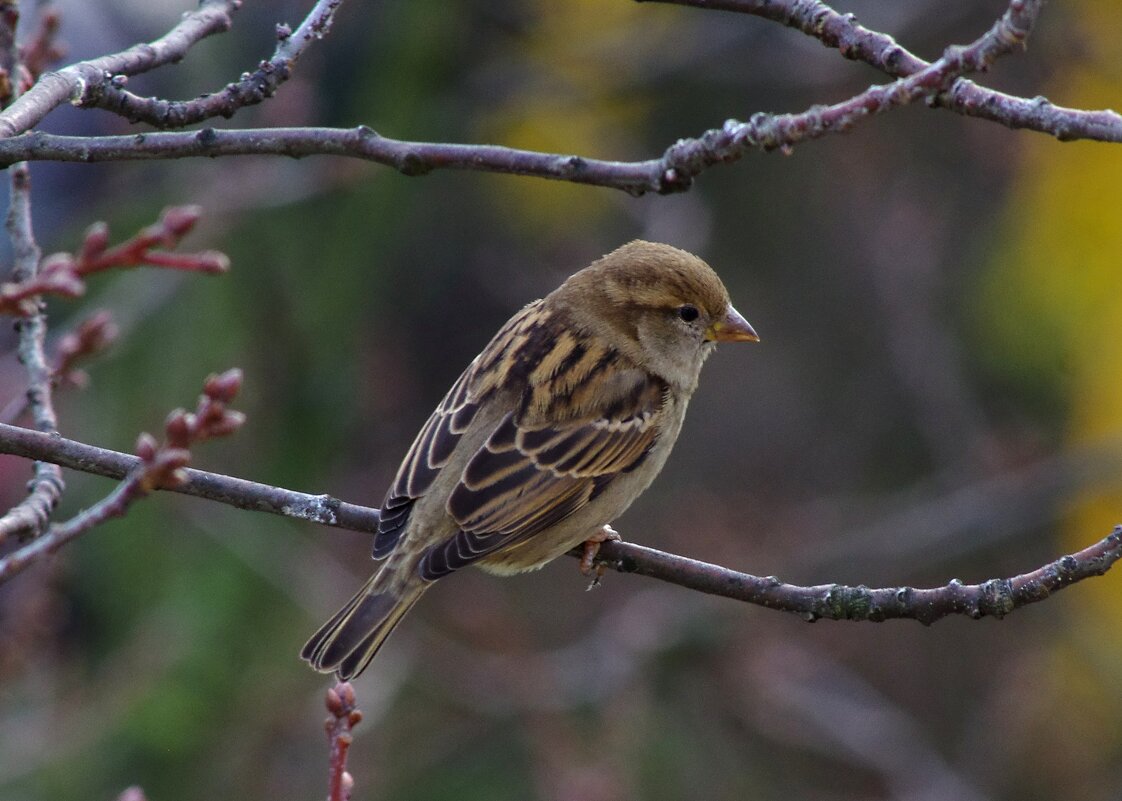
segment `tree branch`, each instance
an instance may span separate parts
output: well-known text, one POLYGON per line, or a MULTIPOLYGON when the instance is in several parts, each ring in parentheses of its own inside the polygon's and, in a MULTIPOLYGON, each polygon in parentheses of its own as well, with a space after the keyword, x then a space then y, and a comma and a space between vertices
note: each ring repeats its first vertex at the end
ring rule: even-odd
MULTIPOLYGON (((929 63, 898 44, 893 37, 864 27, 850 14, 842 14, 818 0, 637 0, 637 2, 657 2, 706 9, 722 10, 754 15, 791 27, 819 40, 824 46, 838 50, 845 58, 862 61, 894 77, 908 76, 929 67, 929 63)), ((1112 110, 1083 110, 1055 106, 1045 97, 1021 98, 982 86, 961 76, 954 81, 949 90, 929 98, 932 104, 965 116, 996 122, 1012 129, 1026 129, 1048 134, 1062 141, 1081 139, 1112 142, 1122 141, 1122 116, 1112 110)))
POLYGON ((232 23, 232 15, 240 6, 242 0, 202 0, 197 9, 184 15, 180 23, 162 37, 149 43, 136 45, 127 50, 71 65, 60 70, 43 74, 37 83, 0 114, 0 138, 10 137, 30 130, 54 109, 65 103, 85 104, 111 76, 139 74, 182 59, 192 46, 208 36, 228 30, 232 23))
POLYGON ((190 101, 175 101, 152 97, 144 98, 123 89, 127 78, 118 75, 107 78, 84 94, 81 105, 111 111, 133 122, 144 122, 159 128, 179 128, 219 116, 230 119, 240 108, 259 103, 271 97, 291 75, 294 64, 313 41, 323 37, 330 28, 334 14, 344 0, 319 0, 295 31, 284 25, 276 26, 278 43, 272 57, 260 63, 252 73, 245 73, 239 81, 229 83, 221 92, 203 95, 190 101))
MULTIPOLYGON (((39 299, 30 298, 30 314, 16 323, 19 338, 18 356, 28 375, 28 382, 25 394, 35 427, 41 432, 54 432, 58 425, 52 399, 52 371, 45 354, 46 321, 39 299)), ((37 534, 45 529, 65 486, 59 466, 46 461, 36 461, 27 496, 0 518, 0 544, 13 535, 37 534)), ((30 174, 26 163, 18 163, 10 172, 10 202, 7 224, 8 233, 15 251, 15 267, 12 275, 16 282, 34 282, 38 272, 41 255, 32 231, 30 199, 30 174)))
MULTIPOLYGON (((58 424, 52 400, 52 372, 45 354, 47 324, 40 299, 36 296, 26 297, 27 315, 17 322, 18 340, 18 357, 28 376, 26 396, 35 427, 41 432, 55 432, 58 424)), ((30 171, 26 162, 17 162, 11 169, 9 177, 9 207, 5 226, 14 251, 13 283, 34 284, 41 268, 41 251, 35 239, 32 221, 30 171)), ((61 471, 57 465, 39 460, 35 465, 27 497, 0 517, 0 544, 13 535, 36 535, 45 529, 64 489, 61 471)), ((6 93, 19 99, 20 83, 18 78, 21 68, 15 40, 19 16, 18 6, 6 5, 0 15, 0 67, 9 79, 6 93)))
MULTIPOLYGON (((702 592, 797 614, 808 620, 827 619, 879 622, 896 618, 916 619, 926 624, 952 614, 1001 617, 1022 606, 1039 601, 1073 583, 1104 573, 1122 556, 1122 526, 1096 544, 1023 575, 971 585, 953 581, 942 587, 929 589, 898 587, 878 589, 833 584, 805 587, 787 584, 774 577, 760 577, 630 543, 603 542, 598 561, 616 571, 643 575, 702 592)), ((379 510, 347 503, 326 495, 311 495, 213 473, 186 468, 183 483, 166 489, 250 510, 263 511, 349 530, 373 532, 379 518, 379 510)), ((53 461, 66 467, 113 478, 126 477, 140 462, 136 457, 0 423, 0 453, 53 461)), ((581 556, 579 548, 569 555, 581 556)))
MULTIPOLYGON (((982 99, 959 93, 955 80, 964 73, 983 69, 999 56, 1023 44, 1040 9, 1040 0, 1012 0, 1005 14, 984 35, 967 47, 950 47, 941 59, 918 69, 892 83, 871 88, 845 101, 795 114, 756 114, 747 122, 732 120, 693 139, 682 140, 669 147, 660 158, 633 162, 611 161, 514 149, 499 146, 408 142, 381 136, 365 126, 352 129, 318 128, 279 128, 259 130, 205 130, 102 137, 66 137, 34 132, 0 141, 0 167, 21 160, 97 162, 247 155, 333 155, 354 157, 390 166, 407 175, 422 175, 437 169, 475 170, 539 177, 620 189, 636 196, 649 192, 668 193, 686 190, 698 174, 715 164, 735 161, 751 150, 788 149, 801 142, 845 131, 865 118, 919 99, 945 95, 952 83, 964 109, 981 103, 997 114, 1002 107, 994 92, 982 99)), ((1031 101, 1032 113, 1021 107, 1007 122, 1014 125, 1032 120, 1060 137, 1122 141, 1122 117, 1112 112, 1077 112, 1052 106, 1045 101, 1031 101)))
MULTIPOLYGON (((224 475, 186 468, 184 483, 170 490, 249 510, 264 512, 310 521, 329 526, 371 533, 377 529, 379 510, 346 503, 328 495, 312 495, 224 475)), ((138 457, 11 425, 0 424, 0 452, 33 459, 42 459, 74 470, 116 479, 123 479, 141 463, 138 457)))
MULTIPOLYGON (((801 586, 788 584, 773 576, 761 577, 627 543, 608 542, 601 545, 600 560, 616 571, 647 576, 703 592, 797 614, 810 622, 820 619, 880 622, 891 619, 914 619, 926 625, 950 615, 966 615, 974 619, 990 616, 1000 618, 1022 606, 1039 601, 1078 581, 1106 573, 1122 555, 1122 526, 1118 526, 1106 538, 1074 554, 1066 555, 1031 572, 1004 579, 994 579, 978 584, 966 585, 954 578, 943 587, 924 589, 905 587, 874 588, 836 584, 801 586)), ((580 556, 579 550, 569 555, 580 556)))
POLYGON ((133 503, 145 497, 154 490, 175 488, 186 481, 184 469, 191 458, 190 448, 199 442, 235 433, 244 422, 244 414, 227 408, 241 388, 242 371, 234 369, 222 374, 208 377, 194 413, 179 408, 171 413, 165 423, 165 438, 162 444, 149 434, 143 433, 138 437, 136 462, 121 483, 105 497, 64 523, 54 525, 43 535, 0 560, 0 583, 110 519, 125 515, 133 503))

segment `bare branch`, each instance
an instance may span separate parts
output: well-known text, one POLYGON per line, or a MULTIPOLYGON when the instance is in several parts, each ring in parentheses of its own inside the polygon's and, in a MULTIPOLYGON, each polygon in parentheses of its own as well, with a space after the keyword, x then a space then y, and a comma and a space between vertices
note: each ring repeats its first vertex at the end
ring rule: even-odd
MULTIPOLYGON (((28 298, 29 307, 27 316, 17 322, 19 338, 18 353, 28 377, 26 396, 35 427, 39 432, 55 432, 58 424, 52 400, 52 372, 45 355, 44 348, 47 326, 38 298, 28 298)), ((6 228, 15 253, 15 263, 12 276, 16 283, 34 283, 40 266, 41 252, 35 240, 32 226, 30 192, 32 187, 27 163, 18 163, 10 170, 10 200, 6 228)), ((45 528, 65 486, 59 466, 45 461, 37 461, 27 496, 0 518, 0 543, 12 535, 38 534, 45 528)))
MULTIPOLYGON (((931 64, 901 46, 889 35, 868 29, 857 23, 852 14, 841 14, 818 0, 636 0, 640 2, 657 2, 708 9, 724 10, 759 16, 791 27, 820 40, 824 46, 838 49, 845 58, 862 61, 895 77, 908 76, 927 68, 931 64)), ((1122 116, 1111 110, 1084 110, 1055 106, 1044 96, 1030 99, 1014 96, 981 86, 966 78, 957 78, 948 91, 930 97, 931 104, 963 115, 996 122, 1012 129, 1026 129, 1048 134, 1062 141, 1082 139, 1113 142, 1122 141, 1122 116)))
MULTIPOLYGON (((561 154, 551 154, 494 146, 408 142, 386 138, 363 126, 353 129, 311 128, 280 128, 261 130, 214 130, 87 138, 53 136, 36 132, 0 141, 0 166, 22 159, 90 162, 263 154, 292 156, 327 155, 351 156, 391 166, 407 175, 421 175, 437 169, 477 170, 531 176, 616 188, 637 196, 646 192, 670 193, 688 189, 696 175, 715 164, 735 161, 751 150, 789 149, 800 142, 846 131, 861 120, 895 107, 941 94, 962 74, 986 68, 996 58, 1023 44, 1040 9, 1041 0, 1012 0, 1007 11, 988 32, 967 47, 949 47, 943 57, 926 67, 884 86, 875 86, 845 101, 795 114, 755 114, 747 123, 729 119, 722 128, 709 130, 699 138, 682 140, 668 148, 661 158, 635 162, 606 161, 561 154)), ((1122 120, 1115 127, 1096 127, 1091 133, 1122 140, 1122 120)))
POLYGON ((107 81, 109 76, 139 74, 180 60, 194 44, 211 35, 228 30, 232 23, 231 15, 240 7, 241 0, 202 0, 197 9, 184 15, 180 23, 165 35, 150 43, 140 44, 121 52, 74 64, 57 71, 45 73, 39 81, 0 114, 0 138, 6 138, 30 130, 55 108, 67 102, 81 105, 107 81))
MULTIPOLYGON (((951 48, 932 65, 906 51, 886 35, 871 31, 815 0, 779 2, 756 0, 665 0, 755 13, 801 29, 851 57, 860 58, 902 79, 830 106, 813 108, 798 114, 755 114, 748 123, 732 120, 693 139, 680 140, 657 159, 623 162, 513 149, 498 146, 407 142, 380 136, 364 126, 354 129, 311 128, 182 132, 113 137, 65 137, 31 133, 0 140, 0 166, 26 160, 97 162, 259 154, 299 157, 321 154, 361 158, 394 167, 406 175, 420 175, 438 169, 465 169, 533 176, 620 189, 637 196, 646 192, 670 193, 687 189, 696 175, 717 163, 736 161, 750 150, 788 149, 799 142, 846 130, 864 117, 923 98, 963 114, 985 118, 1013 127, 1044 131, 1059 138, 1122 142, 1122 117, 1111 110, 1088 111, 1058 107, 1041 97, 1028 101, 983 88, 960 78, 963 73, 983 69, 1000 55, 1024 43, 1041 5, 1039 0, 1013 0, 1002 18, 982 37, 966 48, 951 48)), ((169 35, 147 47, 159 50, 159 58, 139 58, 139 48, 70 67, 46 77, 68 76, 85 87, 74 102, 91 102, 87 89, 108 75, 144 71, 172 59, 168 51, 181 54, 202 36, 225 29, 236 3, 208 0, 169 35), (101 71, 86 75, 92 65, 101 71)), ((270 64, 286 64, 325 29, 340 1, 320 0, 295 33, 282 39, 270 64)), ((38 120, 27 121, 23 99, 0 115, 0 137, 26 130, 38 120)), ((157 124, 183 124, 186 118, 165 108, 148 121, 157 124)), ((44 103, 46 78, 27 94, 44 103)), ((259 90, 230 90, 238 102, 259 90)), ((264 86, 262 76, 250 77, 246 85, 264 86)))
POLYGON ((202 95, 194 100, 180 101, 141 97, 125 90, 126 76, 114 76, 102 82, 96 91, 91 91, 83 98, 82 105, 111 111, 133 122, 144 122, 159 128, 179 128, 219 116, 229 119, 241 108, 259 103, 273 96, 280 85, 287 81, 297 60, 312 42, 323 37, 330 28, 334 14, 344 0, 319 0, 295 31, 284 25, 277 25, 278 44, 272 57, 260 63, 252 73, 245 73, 240 80, 230 83, 220 92, 202 95))
MULTIPOLYGON (((1028 574, 971 585, 955 581, 933 590, 902 587, 875 589, 834 584, 806 587, 787 584, 774 577, 760 577, 626 542, 602 543, 599 562, 619 572, 639 574, 703 592, 797 614, 809 620, 828 619, 878 622, 904 617, 928 623, 953 614, 1000 617, 1024 605, 1038 601, 1075 582, 1104 573, 1122 556, 1122 527, 1099 542, 1075 554, 1065 556, 1028 574)), ((250 510, 263 511, 349 530, 374 532, 380 515, 377 509, 345 503, 327 495, 310 495, 202 471, 185 469, 183 483, 169 489, 250 510)), ((50 459, 66 467, 110 477, 122 477, 137 467, 135 457, 0 423, 0 451, 29 458, 50 459)), ((580 558, 581 548, 569 554, 580 558)))
MULTIPOLYGON (((311 495, 247 480, 188 468, 183 471, 186 481, 170 490, 253 511, 265 512, 335 527, 371 533, 376 529, 379 518, 378 510, 343 502, 328 495, 311 495)), ((138 457, 19 427, 0 423, 0 452, 26 458, 47 460, 71 469, 115 479, 123 479, 141 463, 138 457)))
POLYGON ((241 387, 242 375, 240 370, 230 370, 225 373, 208 377, 204 384, 204 390, 193 413, 180 409, 172 411, 165 424, 165 441, 160 445, 150 434, 142 433, 136 442, 137 462, 124 479, 109 495, 64 523, 52 526, 45 534, 0 560, 0 582, 7 580, 27 567, 53 553, 63 546, 110 519, 123 516, 133 503, 158 489, 173 489, 183 484, 187 479, 184 468, 191 458, 190 447, 211 438, 230 435, 238 430, 244 422, 244 415, 227 408, 241 387))
POLYGON ((500 146, 409 142, 384 137, 365 126, 347 129, 318 127, 251 129, 206 129, 184 132, 161 132, 122 136, 86 137, 62 136, 36 132, 0 140, 0 168, 20 160, 78 162, 87 163, 252 155, 278 155, 298 158, 315 155, 347 156, 384 164, 412 177, 440 169, 472 170, 531 176, 616 188, 637 195, 650 191, 679 191, 679 185, 663 188, 659 178, 665 170, 661 158, 638 162, 618 162, 508 148, 500 146))
MULTIPOLYGON (((977 619, 988 616, 1000 618, 1018 608, 1042 600, 1072 584, 1093 576, 1104 575, 1122 555, 1122 525, 1102 540, 1074 554, 1066 555, 1027 574, 968 585, 954 579, 943 587, 924 589, 905 587, 873 588, 832 584, 806 587, 788 584, 773 576, 761 577, 627 543, 607 542, 601 546, 600 557, 614 570, 656 578, 700 591, 796 614, 811 622, 821 619, 881 622, 891 619, 914 619, 927 625, 950 615, 964 615, 977 619)), ((575 549, 570 555, 579 557, 581 552, 575 549)))

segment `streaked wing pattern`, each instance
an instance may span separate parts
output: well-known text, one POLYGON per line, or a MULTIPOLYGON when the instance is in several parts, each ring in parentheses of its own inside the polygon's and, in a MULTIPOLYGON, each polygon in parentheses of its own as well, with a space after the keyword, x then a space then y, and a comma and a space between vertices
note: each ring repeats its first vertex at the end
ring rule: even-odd
POLYGON ((401 465, 395 480, 382 505, 382 514, 374 539, 373 558, 381 559, 391 553, 405 530, 414 502, 426 492, 441 469, 449 460, 461 436, 471 423, 478 409, 478 403, 469 401, 468 390, 474 363, 460 377, 422 428, 401 465))
POLYGON ((519 542, 560 522, 598 495, 615 477, 639 466, 656 439, 657 429, 651 422, 664 401, 665 386, 653 377, 634 388, 629 396, 612 404, 612 416, 580 420, 545 428, 522 429, 513 413, 505 417, 484 446, 468 463, 460 482, 448 499, 448 510, 462 530, 447 541, 431 547, 419 563, 420 576, 432 581, 509 545, 519 542))

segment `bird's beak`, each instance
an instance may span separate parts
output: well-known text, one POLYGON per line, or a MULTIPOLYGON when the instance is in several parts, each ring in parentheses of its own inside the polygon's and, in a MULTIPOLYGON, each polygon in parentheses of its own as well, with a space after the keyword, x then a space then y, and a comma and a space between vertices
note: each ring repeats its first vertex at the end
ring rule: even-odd
POLYGON ((706 339, 711 341, 724 342, 759 342, 759 337, 753 328, 740 314, 730 303, 724 317, 713 322, 706 330, 706 339))

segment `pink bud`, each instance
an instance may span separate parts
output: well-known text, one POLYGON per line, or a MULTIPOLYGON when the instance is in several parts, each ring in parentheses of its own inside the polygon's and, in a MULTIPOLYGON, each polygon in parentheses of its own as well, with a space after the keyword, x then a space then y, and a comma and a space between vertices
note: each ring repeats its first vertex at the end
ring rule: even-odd
POLYGON ((230 269, 230 261, 227 255, 218 251, 203 251, 195 256, 198 271, 208 274, 226 274, 230 269))
POLYGON ((158 449, 158 444, 156 439, 150 434, 146 432, 142 432, 137 439, 134 451, 144 462, 150 462, 154 459, 158 449))
POLYGON ((240 368, 233 368, 220 374, 212 374, 204 381, 204 394, 213 399, 228 403, 234 400, 241 388, 244 374, 240 368))
POLYGON ((243 413, 233 410, 226 410, 219 419, 211 422, 207 425, 207 434, 212 437, 228 436, 237 432, 245 423, 246 417, 243 413))
POLYGON ((196 416, 181 409, 177 409, 169 414, 165 424, 165 431, 168 443, 176 447, 186 447, 193 440, 197 427, 196 416))
MULTIPOLYGON (((341 699, 335 688, 331 688, 326 691, 325 702, 326 708, 334 717, 339 718, 343 716, 344 712, 341 699)), ((331 721, 328 721, 328 726, 331 726, 331 721)))
POLYGON ((107 248, 109 244, 109 228, 105 222, 96 222, 87 229, 79 254, 80 259, 85 260, 101 255, 107 248))
POLYGON ((194 205, 186 205, 184 206, 170 207, 163 212, 160 219, 160 224, 168 237, 177 240, 185 236, 196 224, 200 218, 202 213, 201 207, 194 205))

